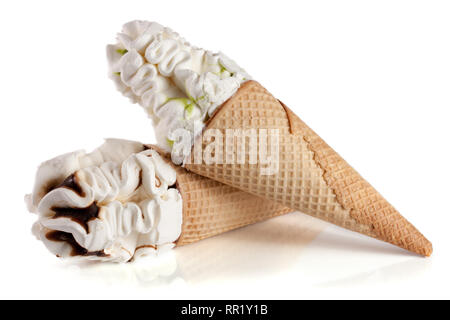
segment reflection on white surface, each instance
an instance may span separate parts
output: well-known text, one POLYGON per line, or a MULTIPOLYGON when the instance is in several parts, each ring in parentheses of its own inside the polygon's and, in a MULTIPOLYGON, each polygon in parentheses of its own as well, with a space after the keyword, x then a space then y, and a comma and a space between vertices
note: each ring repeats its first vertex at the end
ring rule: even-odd
POLYGON ((386 243, 336 227, 303 214, 295 212, 194 243, 183 247, 179 247, 152 258, 144 258, 131 263, 121 264, 86 262, 81 263, 65 262, 63 267, 77 270, 82 277, 111 284, 123 283, 147 287, 171 287, 178 285, 216 284, 231 281, 244 284, 249 281, 273 279, 275 286, 311 286, 322 288, 344 287, 370 284, 395 283, 427 275, 431 267, 432 260, 421 257, 386 243))
POLYGON ((156 257, 140 259, 132 263, 120 264, 89 262, 66 262, 63 267, 78 270, 82 277, 114 283, 120 282, 135 283, 146 286, 185 282, 189 284, 194 284, 207 281, 236 280, 275 274, 291 268, 300 256, 301 252, 327 225, 322 222, 300 213, 292 213, 281 217, 277 217, 264 222, 245 227, 166 252, 156 257))
POLYGON ((369 284, 398 283, 405 280, 416 279, 428 275, 432 265, 432 258, 426 258, 384 242, 334 226, 330 226, 314 239, 302 255, 302 263, 297 266, 296 272, 301 272, 304 278, 308 279, 309 283, 320 288, 329 287, 342 287, 369 284))
POLYGON ((326 227, 326 223, 296 212, 233 231, 183 247, 178 248, 176 252, 180 276, 190 283, 195 283, 216 280, 222 281, 255 278, 273 275, 293 268, 301 255, 301 251, 326 227))
POLYGON ((173 251, 169 251, 155 257, 142 258, 138 261, 122 264, 93 261, 73 262, 67 261, 63 266, 72 269, 87 280, 101 281, 108 284, 124 284, 131 285, 136 284, 142 286, 155 286, 168 285, 182 280, 177 277, 177 263, 173 251))
POLYGON ((380 285, 384 283, 395 282, 402 282, 425 275, 431 268, 431 259, 420 259, 410 259, 406 261, 369 271, 355 274, 341 279, 326 282, 318 284, 318 287, 346 287, 374 285, 380 285))

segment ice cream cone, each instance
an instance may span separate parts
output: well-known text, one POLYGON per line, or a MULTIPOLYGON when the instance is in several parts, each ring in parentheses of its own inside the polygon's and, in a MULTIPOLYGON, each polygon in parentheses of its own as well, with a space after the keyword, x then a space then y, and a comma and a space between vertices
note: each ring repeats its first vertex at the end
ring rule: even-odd
POLYGON ((293 211, 293 210, 282 206, 272 201, 261 198, 239 190, 210 179, 191 173, 181 167, 177 167, 177 187, 182 196, 183 202, 183 217, 182 232, 180 237, 177 241, 177 245, 179 246, 191 243, 238 228, 258 222, 293 211))
POLYGON ((124 262, 137 257, 164 251, 173 247, 190 243, 289 212, 293 210, 272 202, 190 172, 179 166, 175 166, 159 148, 137 142, 117 139, 107 139, 104 144, 90 153, 79 151, 62 155, 46 161, 38 168, 34 191, 25 198, 30 211, 38 214, 38 219, 33 227, 33 232, 38 239, 42 241, 51 252, 60 257, 76 257, 94 260, 124 262))
MULTIPOLYGON (((207 123, 205 129, 217 129, 225 136, 226 129, 279 129, 279 167, 276 173, 269 175, 260 175, 261 164, 249 164, 248 160, 243 164, 195 163, 193 158, 196 152, 191 153, 191 160, 185 165, 187 169, 198 174, 261 197, 351 230, 385 241, 421 255, 429 256, 432 252, 432 244, 343 159, 289 109, 255 81, 248 81, 240 87, 236 94, 223 104, 218 109, 207 123)), ((189 206, 190 201, 196 202, 202 194, 207 195, 209 191, 184 191, 187 195, 186 205, 189 206)), ((194 227, 187 225, 185 229, 192 230, 181 237, 184 242, 193 235, 210 234, 206 231, 193 232, 194 227)), ((218 187, 217 192, 205 202, 212 205, 221 198, 217 195, 225 193, 225 187, 218 187)), ((248 218, 257 217, 250 208, 256 208, 257 204, 248 199, 248 218)), ((186 208, 192 216, 191 222, 198 221, 195 208, 186 208)), ((245 148, 246 161, 250 158, 250 148, 245 148)), ((198 215, 204 221, 212 221, 212 218, 198 215)), ((212 183, 206 180, 197 182, 199 185, 212 183)), ((216 230, 227 230, 218 223, 216 230)), ((208 143, 203 142, 203 151, 208 143)), ((274 212, 275 207, 265 213, 274 212)))
MULTIPOLYGON (((259 197, 188 171, 182 167, 174 165, 169 159, 168 161, 176 171, 177 175, 177 182, 176 186, 182 197, 183 203, 183 216, 182 231, 180 236, 176 243, 179 246, 188 244, 248 225, 287 213, 293 210, 266 199, 259 197)), ((162 150, 155 146, 151 145, 146 146, 153 149, 166 156, 162 150)))

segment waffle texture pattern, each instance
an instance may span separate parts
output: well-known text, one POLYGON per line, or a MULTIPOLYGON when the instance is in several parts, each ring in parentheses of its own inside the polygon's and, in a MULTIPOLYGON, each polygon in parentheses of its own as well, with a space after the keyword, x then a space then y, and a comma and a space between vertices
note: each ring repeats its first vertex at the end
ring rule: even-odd
MULTIPOLYGON (((170 161, 177 174, 177 181, 176 186, 182 197, 183 201, 183 216, 182 231, 180 236, 176 243, 177 246, 185 245, 235 229, 266 220, 270 218, 285 214, 293 211, 292 209, 285 207, 276 203, 242 191, 188 171, 181 167, 173 165, 170 161)), ((162 156, 165 153, 157 147, 152 145, 148 145, 145 147, 157 150, 162 156)))
MULTIPOLYGON (((206 125, 206 129, 219 129, 225 137, 226 129, 279 129, 279 171, 272 175, 260 175, 260 164, 250 164, 248 160, 255 156, 251 148, 245 147, 246 163, 222 164, 195 164, 192 158, 191 164, 186 164, 187 169, 201 175, 258 196, 354 231, 385 241, 421 255, 429 256, 432 252, 432 244, 343 159, 287 107, 271 95, 268 91, 255 81, 247 81, 236 94, 222 105, 206 125)), ((206 148, 206 142, 202 149, 206 148)))

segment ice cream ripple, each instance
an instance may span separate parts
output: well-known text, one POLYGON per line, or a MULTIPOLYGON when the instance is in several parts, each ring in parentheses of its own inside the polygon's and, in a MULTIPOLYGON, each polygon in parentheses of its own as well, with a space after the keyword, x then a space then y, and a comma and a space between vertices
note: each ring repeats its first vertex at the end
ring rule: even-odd
POLYGON ((181 232, 182 216, 182 202, 181 195, 175 187, 176 179, 176 171, 154 150, 148 150, 141 144, 123 140, 108 140, 105 144, 90 154, 79 152, 64 155, 45 162, 38 170, 35 188, 32 195, 28 197, 30 210, 38 214, 38 220, 33 227, 34 234, 41 240, 51 252, 60 257, 83 257, 89 259, 123 262, 128 261, 137 255, 156 253, 157 249, 171 248, 181 232), (54 181, 65 179, 60 183, 46 192, 41 192, 50 179, 54 181), (68 177, 63 178, 67 168, 75 169, 68 177), (53 172, 53 177, 48 176, 47 172, 53 172))
POLYGON ((170 151, 176 138, 173 132, 179 129, 185 129, 194 136, 200 133, 206 121, 220 105, 234 94, 242 83, 250 79, 249 75, 233 61, 221 53, 215 53, 192 46, 172 30, 154 22, 142 21, 133 21, 124 25, 122 32, 117 35, 117 44, 107 46, 107 53, 110 70, 109 74, 120 92, 142 106, 153 120, 157 142, 166 151, 170 151))

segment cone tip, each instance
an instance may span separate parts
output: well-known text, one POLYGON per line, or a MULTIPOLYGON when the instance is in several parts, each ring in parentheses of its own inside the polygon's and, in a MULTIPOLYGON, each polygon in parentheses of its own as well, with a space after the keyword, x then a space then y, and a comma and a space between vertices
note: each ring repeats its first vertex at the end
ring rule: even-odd
POLYGON ((426 257, 430 257, 432 255, 433 251, 433 246, 431 242, 425 238, 425 244, 423 248, 423 255, 426 257))

